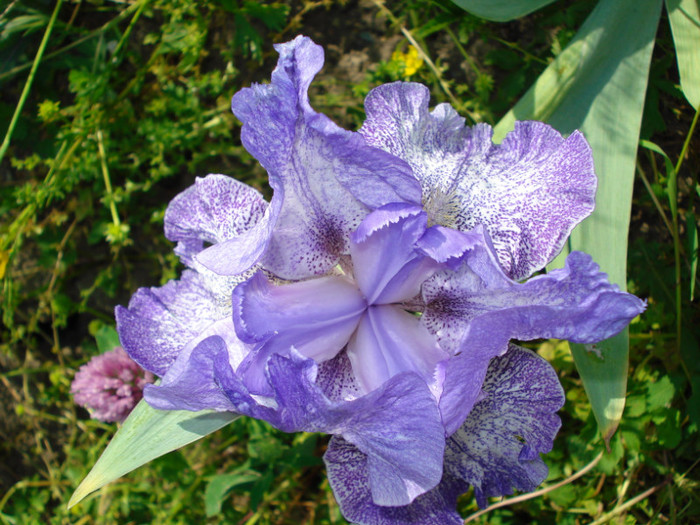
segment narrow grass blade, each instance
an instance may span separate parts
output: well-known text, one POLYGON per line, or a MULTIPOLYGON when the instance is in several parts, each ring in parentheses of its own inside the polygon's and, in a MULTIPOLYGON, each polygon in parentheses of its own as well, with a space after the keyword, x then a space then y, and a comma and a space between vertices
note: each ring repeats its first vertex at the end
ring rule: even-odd
POLYGON ((162 411, 153 409, 143 399, 135 408, 117 432, 97 462, 73 494, 68 504, 69 508, 77 504, 92 492, 146 463, 171 451, 178 449, 207 435, 228 424, 239 416, 235 413, 206 411, 197 412, 183 411, 162 411))
POLYGON ((690 282, 689 297, 690 301, 695 300, 695 289, 698 266, 698 231, 696 223, 696 215, 689 211, 686 214, 687 235, 688 241, 688 251, 690 258, 690 282))
MULTIPOLYGON (((551 266, 561 266, 566 255, 573 249, 584 251, 592 255, 613 282, 626 289, 627 244, 636 156, 651 55, 661 10, 661 0, 601 0, 570 44, 543 73, 527 93, 496 127, 496 138, 501 139, 513 126, 515 120, 537 119, 547 121, 561 132, 567 134, 578 128, 584 133, 592 148, 599 181, 595 212, 572 232, 568 246, 551 266)), ((603 436, 609 440, 617 427, 623 411, 628 369, 628 337, 626 331, 600 344, 603 359, 580 345, 571 345, 575 360, 603 436)))
POLYGON ((453 2, 463 9, 475 15, 492 21, 503 22, 509 21, 526 15, 540 8, 553 2, 555 0, 453 0, 453 2))
POLYGON ((673 36, 682 90, 687 99, 695 110, 700 109, 700 0, 665 0, 673 36))

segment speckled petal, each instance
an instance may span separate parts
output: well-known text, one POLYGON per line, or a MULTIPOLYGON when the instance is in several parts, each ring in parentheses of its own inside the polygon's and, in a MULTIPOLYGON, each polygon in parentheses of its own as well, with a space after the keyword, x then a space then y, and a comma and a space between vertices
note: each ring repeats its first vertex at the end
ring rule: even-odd
POLYGON ((489 359, 505 352, 510 339, 529 340, 543 338, 559 338, 581 343, 593 343, 613 336, 645 309, 645 302, 632 295, 621 292, 618 287, 610 283, 589 256, 580 252, 572 252, 567 259, 565 268, 536 277, 521 285, 496 276, 496 265, 489 266, 485 249, 476 249, 466 259, 465 263, 457 272, 440 272, 423 286, 423 295, 426 306, 422 321, 447 350, 457 354, 447 362, 443 396, 440 401, 440 407, 449 433, 459 426, 478 396, 478 386, 483 379, 489 359))
POLYGON ((594 207, 596 181, 591 151, 582 134, 575 132, 565 139, 550 126, 537 122, 518 122, 500 146, 492 144, 492 128, 483 124, 465 129, 463 121, 450 106, 440 105, 432 113, 428 111, 429 91, 424 85, 409 83, 394 83, 380 86, 371 91, 365 102, 367 118, 360 132, 369 143, 408 162, 423 188, 423 204, 432 222, 466 231, 480 224, 484 225, 492 237, 500 263, 509 277, 519 281, 544 267, 560 250, 574 226, 590 214, 594 207))
POLYGON ((306 359, 294 350, 287 356, 276 354, 269 357, 267 371, 273 394, 265 399, 252 397, 244 384, 244 379, 233 373, 226 360, 217 369, 218 381, 238 411, 247 415, 265 420, 284 431, 310 431, 341 435, 368 455, 369 482, 374 502, 381 505, 404 505, 436 486, 441 477, 444 448, 444 433, 435 400, 423 380, 413 373, 400 374, 369 394, 349 402, 331 402, 316 383, 317 366, 312 360, 306 359))
POLYGON ((486 498, 512 494, 513 490, 532 491, 547 477, 547 468, 539 454, 549 452, 561 424, 556 412, 564 405, 565 397, 555 371, 545 360, 528 350, 511 344, 506 354, 491 361, 482 389, 482 399, 476 403, 461 428, 449 438, 445 458, 445 472, 473 486, 478 504, 482 507, 486 506, 486 498))
POLYGON ((442 482, 435 488, 417 497, 412 503, 402 506, 380 506, 373 501, 369 482, 368 457, 356 447, 339 436, 333 436, 324 457, 329 481, 342 512, 346 519, 358 525, 460 525, 464 522, 456 511, 457 497, 468 488, 467 484, 444 475, 442 482))
POLYGON ((198 337, 212 324, 223 319, 231 319, 230 294, 228 302, 219 290, 212 290, 205 279, 194 271, 186 270, 179 280, 173 280, 158 288, 141 288, 132 297, 127 308, 118 305, 115 311, 118 332, 123 347, 136 362, 145 369, 158 375, 163 376, 185 346, 198 337))
MULTIPOLYGON (((204 249, 204 243, 217 244, 232 239, 239 243, 244 241, 238 237, 249 235, 251 230, 263 217, 267 204, 260 193, 249 186, 224 175, 209 175, 204 178, 197 178, 193 185, 175 197, 168 206, 164 221, 166 238, 177 243, 175 252, 187 266, 193 267, 193 257, 204 249)), ((256 261, 245 261, 238 273, 243 272, 256 261)), ((241 258, 256 250, 250 248, 244 253, 240 253, 241 258)), ((263 244, 266 239, 259 239, 263 244)))
MULTIPOLYGON (((307 92, 310 82, 323 64, 323 50, 306 37, 298 37, 291 42, 276 46, 280 57, 270 85, 258 85, 241 90, 233 97, 232 110, 243 123, 241 136, 244 145, 268 171, 270 184, 275 191, 271 205, 270 220, 272 234, 264 260, 265 267, 283 279, 297 279, 325 273, 337 263, 340 255, 348 252, 347 238, 369 211, 386 203, 408 201, 418 205, 421 198, 420 187, 406 163, 380 150, 367 146, 360 134, 342 130, 323 115, 315 113, 309 105, 307 92)), ((220 273, 231 272, 222 246, 213 257, 201 261, 220 273)))

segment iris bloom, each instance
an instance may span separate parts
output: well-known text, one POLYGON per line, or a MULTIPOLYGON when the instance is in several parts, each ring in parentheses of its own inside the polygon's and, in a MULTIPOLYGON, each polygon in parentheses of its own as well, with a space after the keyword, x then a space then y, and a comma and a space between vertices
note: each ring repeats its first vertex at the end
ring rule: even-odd
POLYGON ((572 228, 593 210, 596 182, 590 148, 578 131, 565 139, 551 127, 537 122, 520 122, 499 146, 492 143, 490 126, 468 127, 447 103, 428 111, 428 89, 416 83, 391 83, 372 90, 365 103, 367 120, 359 132, 345 131, 310 106, 306 90, 323 63, 323 50, 305 37, 277 46, 280 57, 270 84, 243 89, 233 97, 232 110, 243 123, 242 144, 266 168, 274 194, 269 204, 252 188, 220 174, 200 179, 171 202, 165 215, 165 231, 188 270, 161 288, 139 289, 127 308, 117 307, 118 328, 123 345, 137 362, 163 379, 145 390, 146 401, 157 409, 230 411, 265 420, 283 431, 325 432, 332 435, 325 458, 332 489, 347 520, 363 524, 459 524, 455 499, 472 485, 480 506, 488 497, 533 490, 548 473, 539 455, 551 449, 565 396, 549 363, 510 340, 557 338, 591 344, 616 334, 644 309, 644 302, 610 284, 587 254, 572 252, 564 268, 534 277, 561 249, 572 228))

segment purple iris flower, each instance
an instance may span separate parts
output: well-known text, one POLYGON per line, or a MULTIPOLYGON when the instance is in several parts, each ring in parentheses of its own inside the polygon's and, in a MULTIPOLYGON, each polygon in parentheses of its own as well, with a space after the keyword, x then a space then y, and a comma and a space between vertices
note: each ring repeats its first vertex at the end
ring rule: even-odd
POLYGON ((590 149, 580 132, 565 138, 544 123, 520 122, 499 146, 492 144, 490 126, 468 127, 448 104, 428 110, 428 89, 415 83, 392 83, 372 90, 365 103, 368 118, 359 132, 345 131, 310 106, 306 90, 323 63, 323 50, 308 38, 302 37, 275 47, 281 55, 270 84, 243 89, 233 97, 232 110, 243 123, 242 142, 267 170, 274 193, 269 205, 256 190, 220 174, 202 178, 172 201, 165 215, 165 231, 188 270, 161 288, 139 289, 127 307, 115 310, 122 344, 137 363, 161 377, 161 384, 147 387, 143 396, 154 408, 231 411, 268 421, 281 430, 323 432, 333 435, 325 456, 330 482, 345 518, 357 524, 459 524, 456 499, 471 486, 481 507, 488 497, 533 490, 548 474, 540 455, 551 450, 565 396, 549 363, 510 341, 555 338, 591 344, 616 334, 644 309, 644 302, 610 284, 589 256, 573 251, 563 268, 532 277, 556 256, 574 226, 593 211, 596 181, 590 149))

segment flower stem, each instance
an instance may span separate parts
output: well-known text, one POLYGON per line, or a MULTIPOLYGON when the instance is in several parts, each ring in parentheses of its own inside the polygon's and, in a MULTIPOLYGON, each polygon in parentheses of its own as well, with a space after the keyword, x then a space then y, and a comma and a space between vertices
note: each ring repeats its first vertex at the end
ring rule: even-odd
POLYGON ((11 121, 9 125, 0 149, 0 161, 1 163, 9 146, 11 138, 20 115, 29 93, 37 70, 57 18, 58 13, 64 0, 58 0, 48 24, 36 55, 33 64, 17 105, 11 121))

